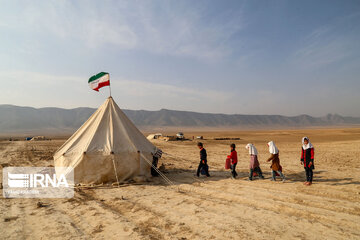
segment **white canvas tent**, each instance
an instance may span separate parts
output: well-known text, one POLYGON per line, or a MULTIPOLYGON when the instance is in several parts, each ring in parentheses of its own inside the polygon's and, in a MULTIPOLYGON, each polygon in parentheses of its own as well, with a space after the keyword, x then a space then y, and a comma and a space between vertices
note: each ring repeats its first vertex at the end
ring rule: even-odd
POLYGON ((150 177, 150 165, 144 158, 151 162, 152 160, 152 153, 156 152, 156 147, 151 143, 144 136, 120 109, 110 96, 97 110, 58 150, 54 156, 55 167, 74 167, 74 173, 75 183, 98 183, 112 181, 116 181, 115 169, 117 170, 117 174, 120 181, 128 180, 138 176, 150 177))
POLYGON ((156 134, 151 134, 147 136, 147 138, 148 140, 157 139, 161 137, 163 135, 160 133, 154 133, 156 134))

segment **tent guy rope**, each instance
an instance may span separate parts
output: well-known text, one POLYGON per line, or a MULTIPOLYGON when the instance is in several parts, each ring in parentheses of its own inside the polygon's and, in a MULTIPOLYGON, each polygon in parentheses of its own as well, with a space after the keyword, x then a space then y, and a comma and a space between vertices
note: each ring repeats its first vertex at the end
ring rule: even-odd
POLYGON ((156 167, 140 152, 141 155, 146 162, 157 171, 157 174, 158 172, 160 176, 171 186, 176 185, 168 178, 156 167))

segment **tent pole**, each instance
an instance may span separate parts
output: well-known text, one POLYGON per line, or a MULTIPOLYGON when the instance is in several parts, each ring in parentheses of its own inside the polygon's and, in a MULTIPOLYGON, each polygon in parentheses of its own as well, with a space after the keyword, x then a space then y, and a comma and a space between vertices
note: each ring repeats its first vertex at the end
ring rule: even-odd
POLYGON ((116 167, 114 159, 114 156, 112 160, 113 160, 114 169, 116 178, 118 185, 119 189, 120 188, 120 184, 118 178, 116 167))

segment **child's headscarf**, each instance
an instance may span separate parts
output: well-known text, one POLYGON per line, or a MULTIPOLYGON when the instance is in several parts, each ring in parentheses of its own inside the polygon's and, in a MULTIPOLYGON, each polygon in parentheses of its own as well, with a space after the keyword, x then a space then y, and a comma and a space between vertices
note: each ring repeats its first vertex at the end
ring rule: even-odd
POLYGON ((303 137, 302 140, 302 146, 303 144, 302 148, 305 150, 310 149, 308 148, 313 148, 313 146, 310 141, 308 137, 303 137), (305 138, 308 142, 308 144, 304 144, 305 138))
POLYGON ((253 144, 249 143, 250 144, 247 144, 245 148, 249 150, 249 154, 252 155, 258 155, 258 151, 257 150, 253 144))
POLYGON ((273 141, 270 141, 268 144, 269 148, 269 152, 272 154, 278 154, 279 150, 278 149, 273 141))

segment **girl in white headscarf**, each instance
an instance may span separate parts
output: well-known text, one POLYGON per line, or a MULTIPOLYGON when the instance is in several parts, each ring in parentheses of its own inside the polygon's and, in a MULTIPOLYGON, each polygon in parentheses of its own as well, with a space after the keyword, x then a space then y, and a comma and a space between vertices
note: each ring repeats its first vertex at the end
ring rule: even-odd
POLYGON ((308 137, 303 137, 302 140, 302 147, 301 160, 301 164, 305 166, 304 167, 306 174, 306 181, 304 184, 308 186, 312 184, 313 177, 314 161, 314 148, 310 141, 308 137))
POLYGON ((280 164, 279 154, 279 150, 278 149, 273 141, 269 141, 271 142, 268 142, 269 151, 271 155, 267 162, 272 161, 272 163, 270 167, 272 170, 272 181, 276 181, 276 174, 277 174, 281 177, 283 182, 285 181, 285 177, 282 172, 282 168, 280 164))
POLYGON ((254 172, 258 174, 261 179, 264 179, 260 166, 258 159, 258 152, 256 148, 253 144, 249 143, 250 144, 247 144, 245 148, 249 150, 250 160, 250 166, 249 164, 250 171, 249 176, 249 180, 252 181, 254 172))

